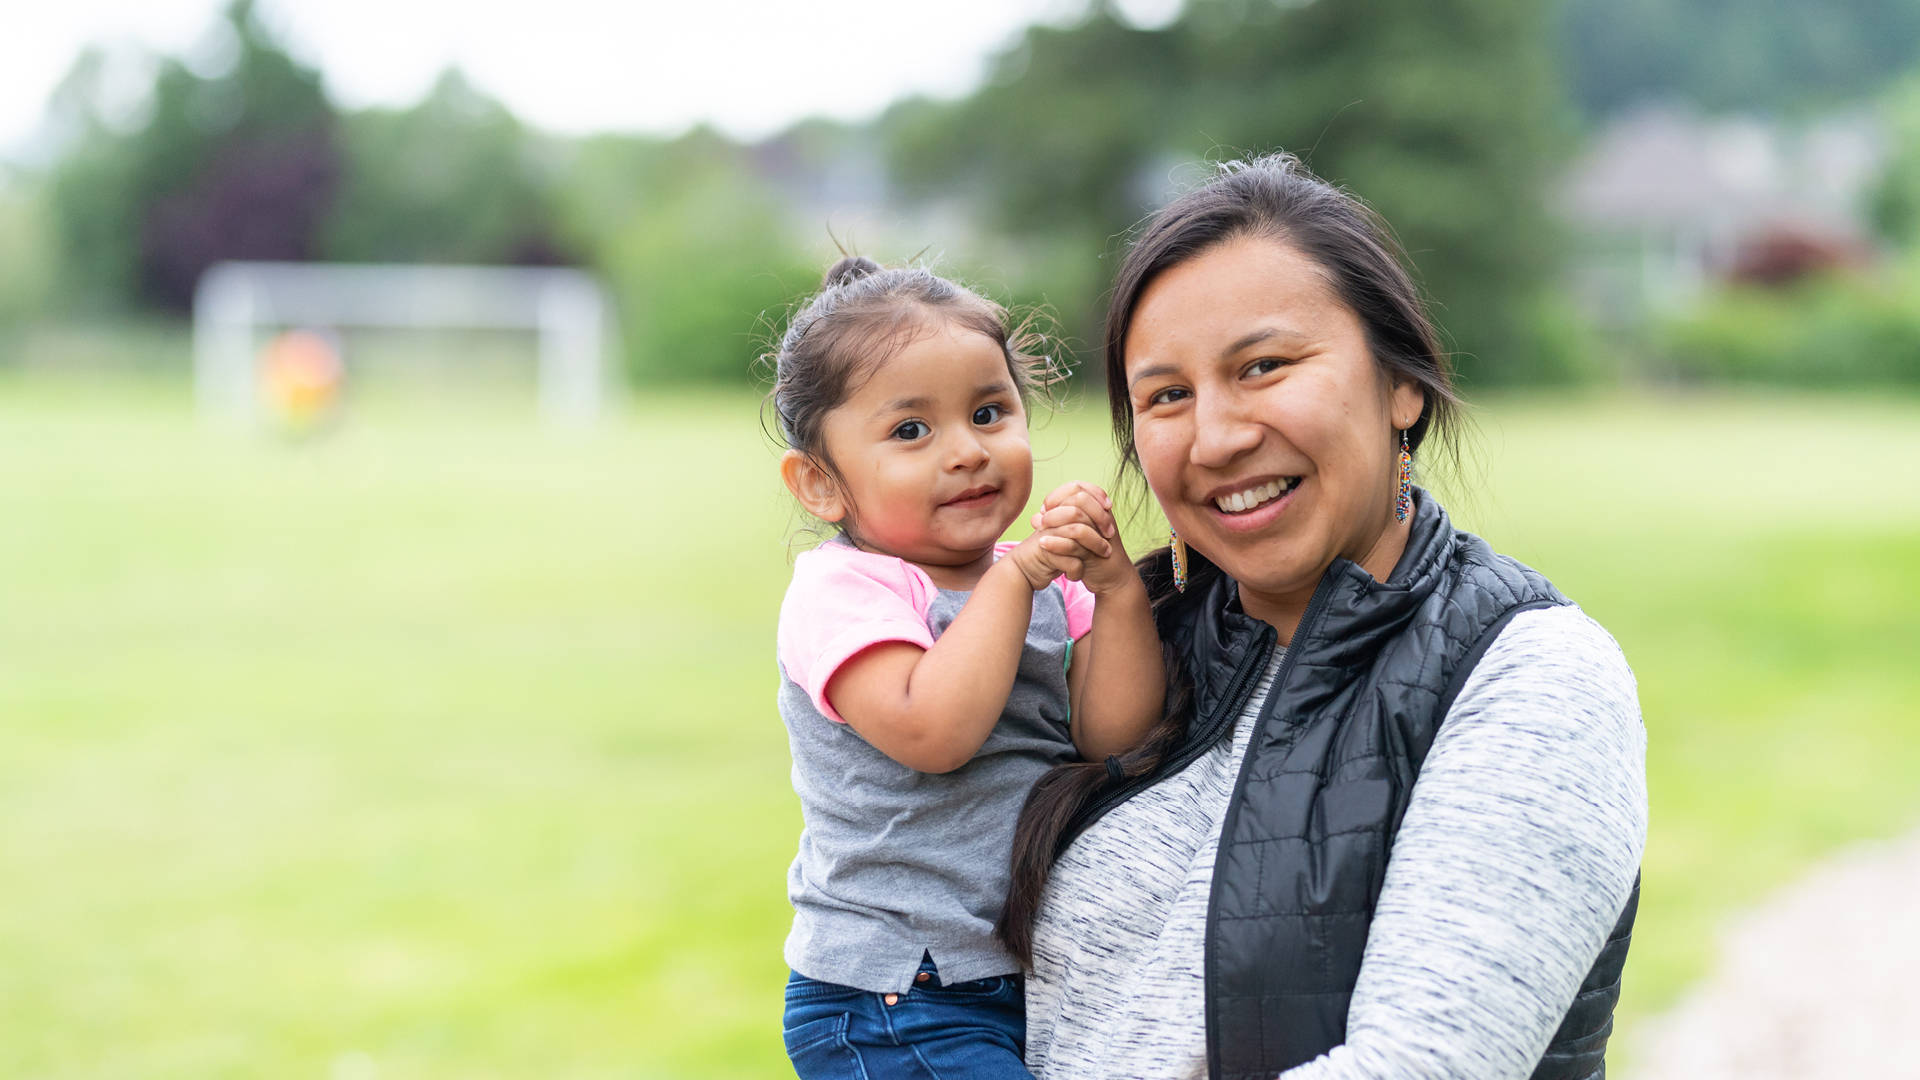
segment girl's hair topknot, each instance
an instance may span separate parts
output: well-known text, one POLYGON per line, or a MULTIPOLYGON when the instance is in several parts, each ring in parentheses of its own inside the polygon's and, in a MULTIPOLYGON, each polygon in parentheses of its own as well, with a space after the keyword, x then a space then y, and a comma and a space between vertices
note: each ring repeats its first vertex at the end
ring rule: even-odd
POLYGON ((835 262, 825 273, 819 290, 794 313, 775 347, 762 359, 774 372, 769 398, 780 435, 787 446, 812 456, 831 470, 822 435, 823 418, 855 392, 868 374, 920 334, 943 322, 986 335, 1000 347, 1010 374, 1024 399, 1046 390, 1061 373, 1050 358, 1041 354, 1044 338, 1030 327, 1028 319, 1014 325, 1006 308, 921 266, 885 267, 862 255, 848 255, 835 262))
POLYGON ((822 281, 822 288, 826 289, 848 284, 878 272, 882 269, 879 264, 870 258, 858 255, 848 255, 839 260, 828 269, 822 281))

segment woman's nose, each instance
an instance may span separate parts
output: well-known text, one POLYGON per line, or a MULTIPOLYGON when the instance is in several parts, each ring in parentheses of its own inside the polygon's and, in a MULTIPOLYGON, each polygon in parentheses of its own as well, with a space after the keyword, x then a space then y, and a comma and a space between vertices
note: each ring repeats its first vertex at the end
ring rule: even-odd
POLYGON ((1216 394, 1201 396, 1195 403, 1193 440, 1189 458, 1194 464, 1206 467, 1221 467, 1229 464, 1237 457, 1257 447, 1261 440, 1260 425, 1249 415, 1235 394, 1216 394))

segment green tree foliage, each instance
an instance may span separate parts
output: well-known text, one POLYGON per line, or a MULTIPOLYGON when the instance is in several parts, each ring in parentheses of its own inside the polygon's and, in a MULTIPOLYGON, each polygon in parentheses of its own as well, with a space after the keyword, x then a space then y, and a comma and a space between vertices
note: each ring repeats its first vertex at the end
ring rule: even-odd
POLYGON ((54 285, 52 278, 58 267, 58 256, 42 205, 43 195, 37 187, 8 183, 4 173, 0 171, 0 251, 6 254, 0 261, 0 329, 31 320, 44 310, 52 296, 54 285))
POLYGON ((620 318, 628 374, 637 381, 741 380, 784 317, 788 303, 811 287, 818 272, 789 240, 791 213, 779 195, 760 175, 750 150, 702 128, 667 143, 607 136, 582 145, 560 196, 565 234, 581 244, 613 291, 620 318))
POLYGON ((1885 97, 1882 112, 1886 125, 1888 156, 1886 170, 1871 198, 1871 211, 1876 226, 1887 239, 1910 248, 1920 248, 1920 73, 1915 73, 1900 82, 1885 97))
POLYGON ((558 152, 527 131, 505 107, 476 89, 456 70, 448 70, 419 104, 405 110, 368 110, 345 117, 346 178, 329 219, 323 247, 328 258, 346 261, 381 261, 550 263, 560 261, 551 219, 558 152))
POLYGON ((1007 232, 1079 251, 1078 275, 1055 281, 1052 299, 1083 340, 1098 341, 1093 314, 1113 267, 1098 256, 1175 187, 1205 178, 1177 163, 1283 148, 1301 153, 1321 176, 1350 186, 1382 211, 1408 248, 1471 375, 1512 380, 1553 374, 1535 329, 1543 284, 1550 279, 1558 247, 1541 199, 1559 148, 1554 135, 1560 100, 1551 71, 1549 14, 1530 0, 1351 0, 1341 3, 1280 4, 1261 0, 1193 0, 1180 18, 1160 30, 1137 30, 1099 2, 1082 25, 1064 28, 1036 27, 998 61, 985 88, 956 104, 913 103, 888 114, 892 165, 906 188, 922 195, 976 193, 978 210, 1007 232))
POLYGON ((1559 36, 1575 101, 1590 115, 1604 115, 1649 99, 1683 99, 1709 110, 1775 110, 1829 105, 1870 95, 1899 73, 1920 64, 1920 4, 1912 0, 1821 0, 1817 3, 1754 3, 1749 0, 1563 0, 1559 36))
POLYGON ((102 117, 100 54, 84 54, 66 81, 65 93, 82 119, 78 141, 53 178, 52 209, 63 245, 71 255, 76 288, 110 304, 137 300, 176 310, 186 308, 204 268, 223 258, 308 258, 316 254, 316 237, 340 171, 333 112, 317 72, 298 63, 275 41, 256 16, 253 0, 235 0, 225 13, 225 28, 233 37, 232 68, 207 77, 175 59, 162 60, 152 86, 147 121, 132 133, 119 133, 102 117))

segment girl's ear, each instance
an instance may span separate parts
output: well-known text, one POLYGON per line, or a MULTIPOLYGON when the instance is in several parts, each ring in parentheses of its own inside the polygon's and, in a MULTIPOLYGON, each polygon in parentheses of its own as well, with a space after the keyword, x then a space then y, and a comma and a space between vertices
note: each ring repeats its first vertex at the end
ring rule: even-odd
POLYGON ((821 520, 831 523, 840 523, 847 515, 846 501, 836 480, 816 459, 798 450, 789 449, 782 456, 780 463, 781 477, 787 488, 809 513, 821 520))

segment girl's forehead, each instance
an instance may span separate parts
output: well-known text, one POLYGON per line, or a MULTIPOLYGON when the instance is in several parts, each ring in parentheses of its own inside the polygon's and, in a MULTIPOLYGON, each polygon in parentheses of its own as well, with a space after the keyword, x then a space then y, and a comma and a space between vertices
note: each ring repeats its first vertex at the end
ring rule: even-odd
POLYGON ((975 330, 947 323, 930 327, 902 343, 876 364, 848 400, 850 405, 868 405, 896 399, 934 399, 948 396, 970 398, 999 385, 1014 387, 1001 346, 995 339, 975 330))

